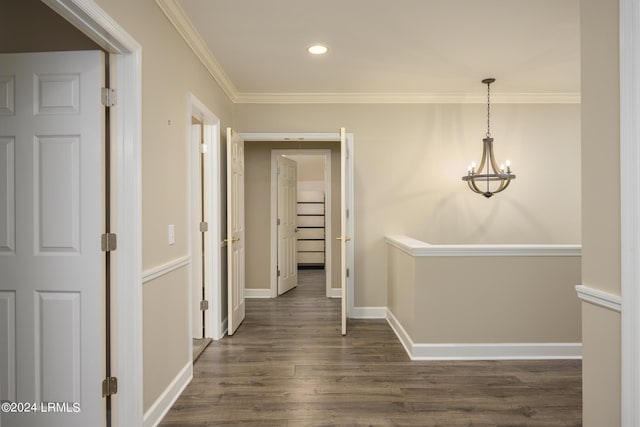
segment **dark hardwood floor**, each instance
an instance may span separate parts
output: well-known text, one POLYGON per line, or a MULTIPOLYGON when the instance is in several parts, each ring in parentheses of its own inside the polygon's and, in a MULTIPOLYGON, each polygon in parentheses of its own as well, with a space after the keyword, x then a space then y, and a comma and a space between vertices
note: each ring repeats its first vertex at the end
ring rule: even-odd
POLYGON ((234 336, 209 344, 194 366, 194 378, 160 425, 165 426, 210 426, 227 425, 250 426, 419 426, 581 426, 581 361, 509 361, 411 362, 385 320, 350 320, 348 336, 340 336, 339 300, 324 298, 324 271, 301 271, 300 285, 285 295, 273 300, 247 300, 247 317, 234 336))

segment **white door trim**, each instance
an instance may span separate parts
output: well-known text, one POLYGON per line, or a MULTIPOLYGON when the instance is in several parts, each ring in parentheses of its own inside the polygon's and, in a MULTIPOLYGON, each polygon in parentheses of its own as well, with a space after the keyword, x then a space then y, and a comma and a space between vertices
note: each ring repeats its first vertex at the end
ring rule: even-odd
POLYGON ((620 34, 620 181, 621 211, 621 292, 622 296, 621 333, 621 385, 621 418, 623 427, 640 426, 640 409, 637 404, 640 399, 640 256, 640 159, 640 127, 636 121, 640 111, 640 3, 636 0, 619 0, 620 34))
MULTIPOLYGON (((220 215, 219 210, 221 206, 220 193, 220 119, 208 109, 206 105, 199 100, 190 92, 187 96, 187 123, 191 123, 191 117, 195 117, 203 122, 203 139, 208 148, 206 156, 207 164, 205 178, 207 182, 205 200, 209 203, 206 207, 209 226, 206 236, 209 262, 206 266, 205 276, 209 278, 208 287, 205 292, 209 301, 209 310, 205 312, 205 335, 216 340, 222 339, 225 332, 222 328, 222 323, 220 306, 222 295, 221 291, 222 275, 220 251, 221 232, 220 215)), ((200 178, 198 166, 200 151, 189 143, 188 152, 188 172, 191 179, 188 190, 189 200, 189 246, 191 250, 191 260, 193 255, 193 244, 192 239, 199 227, 199 213, 194 213, 200 194, 195 192, 200 188, 200 178)), ((191 141, 191 127, 188 126, 187 141, 191 141)), ((191 314, 200 308, 191 307, 191 314)), ((189 298, 191 302, 191 285, 189 298)), ((188 330, 192 330, 191 323, 188 330)))
MULTIPOLYGON (((340 133, 242 133, 241 134, 245 141, 296 141, 302 143, 309 141, 340 141, 340 133)), ((348 302, 348 308, 347 312, 349 317, 353 316, 354 310, 354 285, 356 274, 357 273, 354 267, 354 244, 347 245, 349 264, 348 266, 350 273, 347 286, 348 302)), ((354 225, 355 221, 353 179, 348 179, 348 192, 347 207, 349 211, 349 215, 348 219, 349 229, 355 233, 354 225)), ((346 133, 346 140, 349 151, 348 164, 348 168, 352 178, 354 175, 354 165, 353 161, 354 155, 354 151, 353 147, 354 137, 353 133, 346 133)))
POLYGON ((143 408, 142 379, 142 302, 141 265, 141 106, 142 98, 141 67, 141 46, 116 22, 92 0, 41 0, 104 49, 111 54, 111 63, 115 65, 118 96, 118 103, 114 117, 116 132, 112 133, 116 167, 115 172, 116 184, 115 195, 116 215, 114 227, 118 235, 118 249, 112 253, 116 260, 117 270, 115 275, 114 298, 117 314, 112 329, 115 352, 112 358, 114 364, 112 371, 118 378, 118 393, 113 396, 113 419, 118 426, 142 425, 143 408))
POLYGON ((325 159, 325 177, 324 181, 325 203, 325 212, 330 213, 325 216, 325 255, 326 297, 332 297, 331 285, 332 271, 332 253, 331 248, 332 244, 331 235, 332 237, 331 218, 332 214, 331 195, 331 149, 271 149, 271 218, 270 222, 271 226, 270 234, 271 242, 271 249, 270 294, 272 298, 277 297, 277 266, 278 262, 277 249, 277 240, 278 236, 277 229, 277 195, 278 191, 277 180, 277 157, 281 155, 323 155, 325 159))

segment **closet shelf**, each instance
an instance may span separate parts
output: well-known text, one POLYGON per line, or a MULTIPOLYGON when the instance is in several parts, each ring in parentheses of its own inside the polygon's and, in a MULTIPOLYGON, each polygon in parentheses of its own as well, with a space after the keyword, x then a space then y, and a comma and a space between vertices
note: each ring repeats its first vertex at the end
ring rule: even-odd
POLYGON ((324 195, 320 192, 310 192, 299 198, 303 200, 297 202, 297 224, 298 232, 297 239, 298 243, 297 256, 297 260, 299 268, 323 268, 325 264, 325 204, 324 195))

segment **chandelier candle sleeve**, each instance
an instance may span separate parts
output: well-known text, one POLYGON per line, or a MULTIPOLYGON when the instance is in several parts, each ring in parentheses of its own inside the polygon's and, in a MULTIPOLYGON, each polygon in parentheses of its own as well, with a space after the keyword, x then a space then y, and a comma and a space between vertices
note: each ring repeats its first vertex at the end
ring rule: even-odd
POLYGON ((488 198, 506 189, 512 180, 516 177, 511 171, 511 164, 509 160, 499 166, 497 164, 494 157, 493 146, 493 140, 490 130, 490 84, 496 81, 493 77, 482 80, 482 83, 487 85, 487 131, 486 136, 483 140, 483 152, 479 166, 476 169, 476 164, 474 161, 468 168, 467 175, 463 176, 461 180, 466 181, 471 190, 488 198))

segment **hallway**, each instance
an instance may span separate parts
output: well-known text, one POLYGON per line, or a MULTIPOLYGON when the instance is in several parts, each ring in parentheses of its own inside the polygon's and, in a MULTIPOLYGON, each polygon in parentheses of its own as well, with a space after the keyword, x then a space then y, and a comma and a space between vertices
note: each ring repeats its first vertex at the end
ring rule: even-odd
POLYGON ((247 299, 246 319, 234 336, 210 344, 194 366, 194 378, 160 425, 173 427, 225 425, 257 426, 360 425, 465 426, 581 426, 581 361, 509 361, 411 362, 386 320, 350 320, 348 336, 340 336, 340 300, 325 298, 324 271, 301 269, 298 287, 276 299, 247 299))

